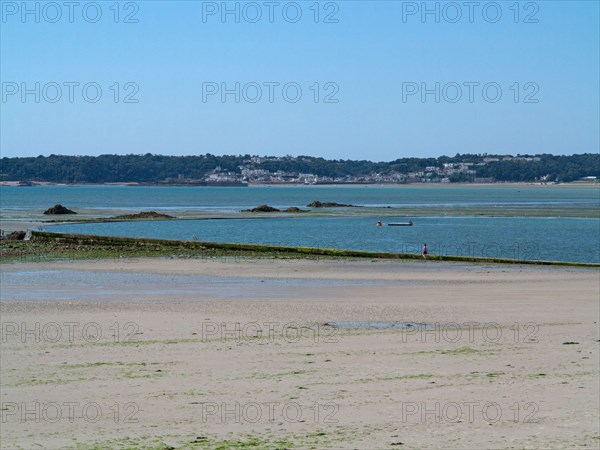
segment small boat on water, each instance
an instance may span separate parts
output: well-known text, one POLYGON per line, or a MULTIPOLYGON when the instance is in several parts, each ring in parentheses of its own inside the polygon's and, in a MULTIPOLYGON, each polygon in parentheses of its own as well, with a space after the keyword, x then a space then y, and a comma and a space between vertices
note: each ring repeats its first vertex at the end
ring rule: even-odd
POLYGON ((411 221, 407 222, 401 223, 388 223, 388 226, 413 226, 413 222, 411 221))

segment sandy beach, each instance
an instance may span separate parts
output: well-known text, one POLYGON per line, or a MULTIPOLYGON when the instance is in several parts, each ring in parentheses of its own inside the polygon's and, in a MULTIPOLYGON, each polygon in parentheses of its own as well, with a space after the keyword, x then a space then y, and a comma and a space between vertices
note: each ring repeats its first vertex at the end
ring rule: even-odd
POLYGON ((596 269, 542 268, 532 266, 357 260, 139 259, 3 264, 0 310, 2 317, 1 368, 2 448, 361 448, 599 448, 599 323, 600 272, 596 269), (407 329, 332 326, 336 322, 417 323, 407 329))

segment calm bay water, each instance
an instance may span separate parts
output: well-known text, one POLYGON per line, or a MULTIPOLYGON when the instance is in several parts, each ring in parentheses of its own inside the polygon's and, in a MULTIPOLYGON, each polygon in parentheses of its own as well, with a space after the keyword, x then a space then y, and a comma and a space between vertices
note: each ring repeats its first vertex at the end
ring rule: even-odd
MULTIPOLYGON (((377 217, 363 217, 305 218, 300 217, 222 220, 189 220, 127 223, 67 224, 45 228, 54 231, 105 235, 266 244, 411 253, 420 253, 422 245, 427 242, 431 254, 498 257, 533 260, 575 261, 600 263, 600 219, 547 217, 543 218, 512 217, 506 218, 474 217, 413 217, 414 227, 374 227, 377 217)), ((24 211, 41 211, 59 202, 72 209, 143 210, 169 211, 174 210, 234 212, 264 203, 281 208, 292 206, 304 207, 313 200, 330 201, 367 206, 381 206, 472 207, 475 215, 478 207, 542 208, 546 207, 575 208, 600 208, 599 189, 547 187, 505 187, 411 186, 395 187, 365 186, 212 188, 208 187, 39 186, 26 188, 0 187, 0 211, 4 217, 24 211)), ((404 217, 386 217, 384 222, 407 221, 404 217)))
POLYGON ((278 208, 293 206, 302 207, 315 200, 370 206, 523 206, 556 205, 566 207, 600 206, 599 189, 547 187, 469 187, 447 186, 369 186, 306 186, 228 188, 210 187, 101 186, 68 186, 0 187, 0 212, 5 213, 16 210, 44 210, 58 202, 72 209, 103 209, 204 210, 237 211, 265 203, 278 208))

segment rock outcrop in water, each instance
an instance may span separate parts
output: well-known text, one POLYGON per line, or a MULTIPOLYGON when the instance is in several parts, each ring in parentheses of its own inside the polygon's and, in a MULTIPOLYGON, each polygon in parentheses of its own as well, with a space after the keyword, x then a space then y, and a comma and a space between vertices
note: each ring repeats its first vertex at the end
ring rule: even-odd
POLYGON ((251 212, 255 213, 260 212, 258 213, 271 212, 280 212, 280 210, 278 209, 265 204, 261 204, 255 208, 248 210, 244 210, 244 212, 251 212))
POLYGON ((313 208, 322 208, 341 207, 357 207, 356 205, 346 204, 341 204, 334 202, 326 202, 314 201, 306 206, 313 208))
POLYGON ((243 210, 243 212, 264 213, 274 212, 297 213, 301 213, 308 212, 307 210, 303 210, 297 207, 289 207, 283 210, 278 209, 265 204, 261 204, 255 208, 248 210, 243 210))
POLYGON ((154 211, 143 211, 136 214, 130 214, 117 216, 112 219, 127 220, 131 220, 142 219, 146 220, 163 219, 171 219, 176 218, 166 214, 158 213, 154 211))
POLYGON ((46 210, 43 214, 48 215, 58 215, 73 214, 77 214, 77 213, 59 204, 56 204, 55 206, 46 210))

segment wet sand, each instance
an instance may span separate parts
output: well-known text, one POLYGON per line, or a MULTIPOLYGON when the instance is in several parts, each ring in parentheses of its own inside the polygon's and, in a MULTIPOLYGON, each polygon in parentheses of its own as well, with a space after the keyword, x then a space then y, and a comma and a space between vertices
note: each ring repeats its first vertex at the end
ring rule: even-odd
POLYGON ((599 324, 600 272, 596 269, 579 269, 358 260, 208 260, 134 259, 3 265, 0 310, 2 317, 1 362, 2 448, 212 448, 224 442, 227 449, 252 443, 255 448, 595 448, 600 445, 599 415, 599 324), (429 324, 427 330, 331 328, 326 323, 349 321, 410 322, 429 324))

